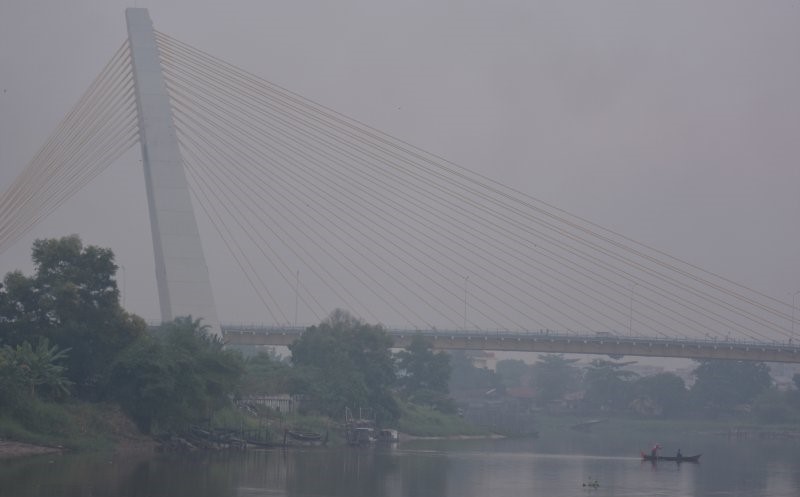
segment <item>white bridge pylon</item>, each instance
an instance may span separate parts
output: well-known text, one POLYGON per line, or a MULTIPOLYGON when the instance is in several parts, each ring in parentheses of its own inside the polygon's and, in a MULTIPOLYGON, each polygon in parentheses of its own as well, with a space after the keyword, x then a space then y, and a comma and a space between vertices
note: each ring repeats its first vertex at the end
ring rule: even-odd
POLYGON ((133 74, 140 140, 154 251, 156 276, 162 322, 167 322, 178 316, 190 316, 194 319, 200 318, 212 334, 221 335, 209 277, 176 134, 169 97, 164 79, 153 26, 147 8, 127 8, 126 15, 133 74))

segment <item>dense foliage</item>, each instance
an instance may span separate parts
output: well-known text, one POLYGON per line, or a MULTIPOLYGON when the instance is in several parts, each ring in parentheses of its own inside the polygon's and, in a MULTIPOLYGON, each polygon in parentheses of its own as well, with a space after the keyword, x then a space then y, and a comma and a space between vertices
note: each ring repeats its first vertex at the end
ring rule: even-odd
POLYGON ((474 367, 472 355, 462 350, 451 350, 449 354, 451 365, 451 375, 449 385, 451 391, 475 390, 484 391, 503 391, 504 387, 502 377, 490 369, 474 367))
POLYGON ((82 398, 97 398, 100 394, 98 387, 115 356, 145 333, 146 325, 142 319, 125 311, 119 304, 119 293, 115 279, 116 268, 111 250, 90 246, 84 247, 79 237, 73 235, 57 239, 37 240, 33 246, 32 257, 36 273, 30 278, 17 271, 6 274, 0 292, 0 340, 3 344, 15 347, 26 343, 33 344, 45 339, 62 350, 69 349, 69 353, 62 357, 68 379, 75 384, 75 393, 82 398))
POLYGON ((227 405, 237 390, 244 368, 241 356, 235 351, 224 350, 221 340, 208 334, 198 321, 193 321, 189 318, 178 318, 174 322, 166 324, 152 334, 142 337, 119 356, 112 366, 107 385, 108 396, 118 402, 144 432, 150 432, 155 425, 160 429, 182 429, 188 424, 208 419, 213 411, 227 405))
POLYGON ((400 411, 391 389, 396 383, 395 363, 390 350, 392 340, 381 326, 367 324, 342 310, 336 310, 319 325, 308 328, 299 339, 289 346, 292 354, 292 364, 301 371, 296 373, 298 380, 298 392, 305 395, 307 408, 335 418, 342 418, 346 408, 355 409, 362 407, 373 409, 379 421, 397 420, 400 411))
POLYGON ((567 394, 576 390, 580 384, 581 372, 579 368, 575 366, 577 359, 567 359, 561 354, 541 354, 536 363, 531 367, 532 385, 536 390, 538 404, 543 406, 562 398, 567 394))
POLYGON ((446 395, 450 367, 447 355, 432 353, 427 343, 416 342, 396 359, 391 352, 392 341, 380 326, 366 324, 345 312, 337 311, 319 325, 310 327, 292 347, 291 363, 263 353, 245 361, 237 352, 225 349, 220 339, 208 335, 200 322, 184 316, 149 332, 143 320, 121 308, 115 276, 117 268, 111 250, 84 245, 76 235, 57 239, 35 241, 33 248, 34 276, 25 276, 19 270, 6 275, 0 288, 0 415, 23 416, 31 412, 30 406, 73 398, 94 401, 114 401, 146 432, 180 429, 207 419, 239 395, 301 394, 306 409, 340 419, 346 408, 369 407, 385 422, 396 420, 400 412, 396 396, 442 410, 454 409, 446 395), (398 382, 398 363, 402 372, 398 382))
POLYGON ((166 429, 207 417, 212 409, 228 404, 242 374, 241 357, 224 349, 220 340, 208 336, 198 321, 183 317, 149 334, 143 320, 121 308, 115 276, 117 268, 111 250, 83 245, 79 237, 73 235, 58 239, 36 240, 32 251, 35 273, 31 278, 17 271, 6 274, 0 291, 0 409, 7 415, 25 420, 42 401, 62 401, 73 395, 82 400, 100 401, 115 400, 146 432, 156 426, 166 429))
POLYGON ((694 402, 697 407, 713 414, 725 413, 738 405, 749 403, 759 395, 771 387, 772 381, 768 367, 763 363, 740 361, 709 360, 701 362, 694 372, 696 379, 691 391, 694 402))
POLYGON ((584 406, 590 410, 603 411, 618 411, 626 408, 631 399, 629 386, 638 375, 623 368, 628 364, 600 359, 594 359, 586 368, 584 374, 585 393, 583 399, 584 406))
POLYGON ((40 338, 35 347, 26 341, 15 347, 6 345, 0 348, 0 405, 12 407, 18 405, 23 398, 32 398, 38 396, 47 399, 60 399, 69 395, 72 383, 66 376, 65 372, 66 368, 61 364, 67 356, 68 350, 59 350, 57 346, 51 346, 46 338, 40 338))
POLYGON ((672 417, 685 415, 687 411, 688 392, 684 380, 673 373, 660 373, 638 378, 633 385, 632 400, 629 406, 636 413, 646 415, 672 417))
MULTIPOLYGON (((530 387, 533 391, 536 404, 543 409, 561 412, 566 411, 589 415, 606 414, 619 414, 661 418, 712 417, 753 414, 757 421, 772 423, 779 422, 800 422, 800 375, 794 375, 795 388, 788 391, 776 391, 768 366, 764 363, 743 361, 699 361, 693 371, 694 381, 689 388, 684 379, 674 373, 664 372, 641 377, 626 367, 636 362, 623 362, 595 359, 580 368, 576 359, 567 359, 557 354, 542 354, 532 366, 517 360, 506 360, 498 362, 497 373, 504 385, 530 387)), ((486 372, 474 367, 471 375, 476 378, 486 372)))
POLYGON ((243 396, 256 395, 274 395, 287 393, 295 391, 295 383, 293 371, 291 364, 273 353, 262 351, 246 360, 244 366, 244 373, 240 389, 243 396))
POLYGON ((448 384, 451 372, 451 368, 449 356, 443 352, 433 353, 430 341, 420 336, 415 336, 407 349, 397 353, 399 373, 399 378, 398 382, 401 395, 410 402, 423 406, 428 406, 444 412, 455 412, 455 406, 449 396, 449 388, 448 384))

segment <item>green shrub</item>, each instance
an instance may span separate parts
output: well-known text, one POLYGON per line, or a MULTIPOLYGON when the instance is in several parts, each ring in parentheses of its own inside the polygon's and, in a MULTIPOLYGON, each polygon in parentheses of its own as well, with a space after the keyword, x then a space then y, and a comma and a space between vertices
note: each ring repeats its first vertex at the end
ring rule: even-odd
POLYGON ((487 433, 475 427, 463 419, 457 416, 443 413, 433 409, 412 404, 402 404, 401 409, 401 416, 398 425, 398 431, 416 436, 439 436, 444 437, 462 435, 482 435, 487 433))

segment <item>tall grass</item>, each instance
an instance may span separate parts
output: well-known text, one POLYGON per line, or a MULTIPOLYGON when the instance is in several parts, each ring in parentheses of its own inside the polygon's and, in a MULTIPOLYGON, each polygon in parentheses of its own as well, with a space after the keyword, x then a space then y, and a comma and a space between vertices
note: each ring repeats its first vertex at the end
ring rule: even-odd
POLYGON ((120 411, 117 407, 105 404, 85 403, 81 402, 59 403, 46 402, 32 397, 12 408, 0 411, 0 437, 7 439, 39 445, 65 448, 73 450, 87 451, 106 450, 113 448, 117 440, 122 437, 139 436, 138 432, 132 424, 120 411))
POLYGON ((442 437, 465 435, 484 435, 489 434, 484 430, 477 428, 458 416, 441 413, 432 409, 412 404, 402 404, 401 409, 401 415, 398 426, 399 431, 415 436, 422 436, 429 437, 433 436, 442 437))

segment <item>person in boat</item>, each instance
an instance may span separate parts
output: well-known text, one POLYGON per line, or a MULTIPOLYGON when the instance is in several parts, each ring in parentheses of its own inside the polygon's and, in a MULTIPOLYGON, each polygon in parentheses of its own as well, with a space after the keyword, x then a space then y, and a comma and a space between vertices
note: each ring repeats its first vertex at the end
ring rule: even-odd
POLYGON ((654 459, 658 457, 658 451, 661 447, 660 444, 656 443, 651 450, 651 455, 654 459))
POLYGON ((678 459, 682 459, 683 457, 681 450, 682 449, 678 449, 676 454, 676 458, 678 459))

